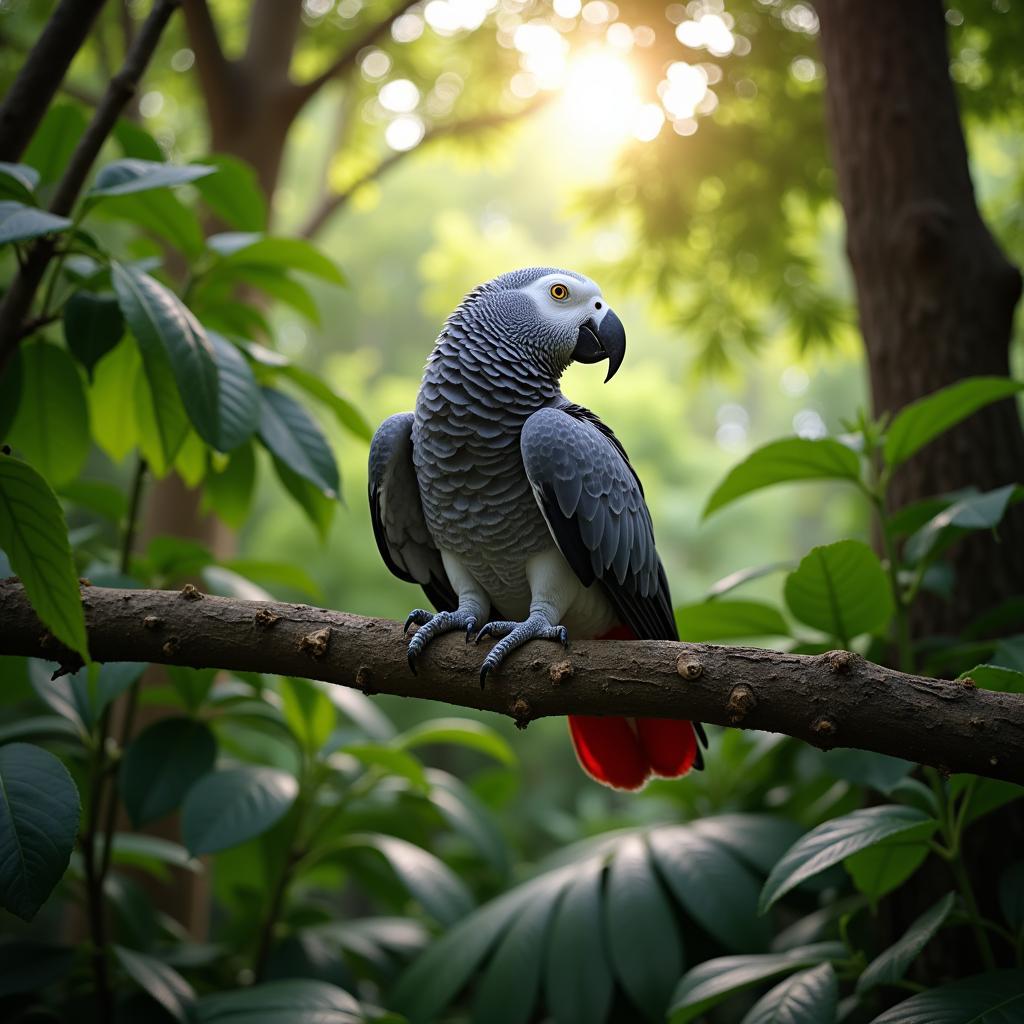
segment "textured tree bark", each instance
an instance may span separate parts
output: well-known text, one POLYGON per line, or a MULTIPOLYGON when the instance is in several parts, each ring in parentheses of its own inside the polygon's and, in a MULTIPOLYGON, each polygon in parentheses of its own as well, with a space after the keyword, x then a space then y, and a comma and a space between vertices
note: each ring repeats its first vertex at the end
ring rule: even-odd
MULTIPOLYGON (((575 643, 568 654, 553 644, 536 643, 515 654, 483 690, 477 682, 482 648, 466 645, 461 635, 438 639, 412 676, 406 661, 406 641, 398 623, 299 605, 208 597, 188 585, 181 591, 123 590, 84 586, 82 591, 92 656, 99 661, 136 661, 300 676, 358 688, 364 692, 428 698, 508 715, 521 726, 538 717, 578 714, 684 718, 720 725, 781 732, 825 749, 841 746, 870 750, 932 765, 946 772, 966 772, 1024 783, 1024 696, 977 689, 970 681, 948 681, 900 674, 841 650, 812 658, 759 649, 652 641, 575 643)), ((73 665, 73 658, 40 625, 18 580, 0 581, 0 654, 40 657, 73 665)))
MULTIPOLYGON (((827 84, 829 125, 840 195, 847 219, 847 249, 856 283, 860 323, 867 349, 874 413, 893 412, 927 393, 973 374, 1008 375, 1011 320, 1021 289, 1021 274, 1004 256, 982 220, 976 204, 956 98, 949 75, 943 6, 940 0, 902 0, 898 3, 871 4, 852 0, 817 0, 827 84)), ((984 491, 1023 478, 1024 434, 1015 403, 1009 399, 971 417, 966 423, 926 447, 895 475, 890 496, 893 507, 972 485, 984 491)), ((1024 576, 1024 507, 1016 508, 1000 529, 1000 546, 981 535, 965 540, 953 555, 957 586, 950 602, 924 601, 914 623, 918 635, 956 632, 985 609, 1018 593, 1024 576)))

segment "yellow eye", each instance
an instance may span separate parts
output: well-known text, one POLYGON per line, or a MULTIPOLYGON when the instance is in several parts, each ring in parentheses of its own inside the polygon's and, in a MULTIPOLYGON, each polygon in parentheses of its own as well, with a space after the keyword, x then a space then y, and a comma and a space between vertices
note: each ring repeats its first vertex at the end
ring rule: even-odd
POLYGON ((549 291, 551 296, 558 301, 565 301, 569 296, 569 290, 563 283, 556 283, 551 286, 549 291))

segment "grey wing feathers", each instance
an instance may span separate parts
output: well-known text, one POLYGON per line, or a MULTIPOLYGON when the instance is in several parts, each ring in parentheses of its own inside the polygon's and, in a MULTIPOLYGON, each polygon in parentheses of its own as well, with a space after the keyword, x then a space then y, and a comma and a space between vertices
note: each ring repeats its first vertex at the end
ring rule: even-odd
POLYGON ((678 639, 667 580, 655 546, 652 524, 640 483, 618 439, 592 412, 575 405, 542 409, 528 419, 521 434, 521 448, 527 475, 556 543, 581 581, 588 586, 596 581, 602 586, 623 623, 629 626, 640 639, 678 639))
POLYGON ((445 572, 440 554, 428 532, 423 513, 412 457, 412 412, 392 415, 379 426, 372 440, 369 457, 369 503, 374 534, 381 556, 392 573, 405 581, 419 584, 437 610, 454 610, 459 602, 445 572))

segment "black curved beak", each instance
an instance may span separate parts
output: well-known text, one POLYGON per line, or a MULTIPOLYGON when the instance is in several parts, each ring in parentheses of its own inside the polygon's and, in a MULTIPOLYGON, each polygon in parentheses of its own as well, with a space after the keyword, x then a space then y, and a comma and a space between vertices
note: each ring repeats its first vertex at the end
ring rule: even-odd
POLYGON ((599 325, 592 319, 587 320, 579 329, 578 339, 572 355, 574 361, 589 364, 608 359, 608 370, 605 382, 610 381, 621 365, 625 356, 626 340, 623 325, 614 312, 609 308, 605 313, 599 325))

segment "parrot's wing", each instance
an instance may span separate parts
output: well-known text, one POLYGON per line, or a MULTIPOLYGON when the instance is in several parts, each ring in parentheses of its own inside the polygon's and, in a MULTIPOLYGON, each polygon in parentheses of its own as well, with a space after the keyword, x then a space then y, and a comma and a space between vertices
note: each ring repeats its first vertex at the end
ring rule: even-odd
POLYGON ((412 412, 392 415, 380 425, 372 439, 369 456, 369 503, 374 534, 381 556, 392 573, 404 581, 419 584, 436 609, 452 611, 458 607, 458 600, 445 571, 439 551, 433 543, 426 525, 412 458, 412 412))
POLYGON ((521 447, 527 476, 557 546, 580 580, 588 586, 598 581, 624 624, 630 627, 639 639, 678 639, 667 581, 655 545, 651 520, 641 485, 620 442, 595 414, 580 406, 569 404, 560 408, 547 407, 529 416, 521 435, 521 447))

